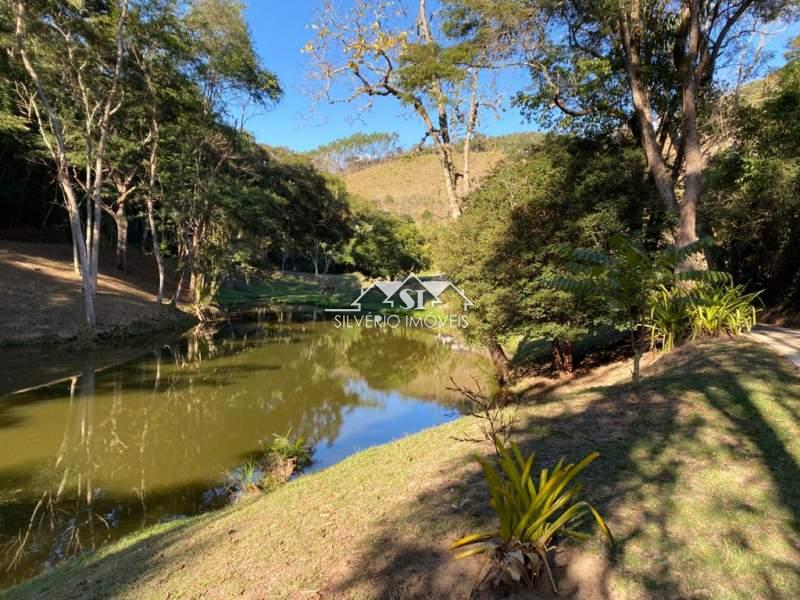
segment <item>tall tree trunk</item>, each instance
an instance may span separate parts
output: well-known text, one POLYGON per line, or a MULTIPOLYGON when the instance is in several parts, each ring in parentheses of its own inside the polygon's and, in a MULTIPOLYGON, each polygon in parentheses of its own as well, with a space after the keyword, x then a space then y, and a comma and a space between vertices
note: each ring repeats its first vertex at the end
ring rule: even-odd
MULTIPOLYGON (((661 153, 661 149, 657 138, 649 103, 649 98, 640 71, 641 66, 637 43, 638 27, 633 22, 630 26, 622 15, 619 22, 623 43, 626 69, 635 115, 641 135, 641 142, 645 155, 648 171, 665 206, 666 212, 673 212, 677 210, 672 174, 661 153)), ((634 19, 639 19, 636 13, 639 8, 635 7, 630 11, 634 19)))
POLYGON ((103 206, 102 191, 104 182, 105 154, 111 127, 111 118, 119 108, 119 104, 115 104, 122 73, 122 65, 124 54, 124 33, 127 16, 128 4, 127 0, 123 0, 121 4, 121 13, 117 24, 116 39, 116 57, 112 83, 104 102, 102 115, 98 125, 100 135, 95 156, 94 177, 92 192, 94 207, 94 216, 90 262, 91 271, 94 288, 93 292, 96 293, 98 270, 100 231, 103 206))
POLYGON ((16 4, 15 27, 16 44, 26 72, 33 83, 36 91, 36 96, 46 112, 49 127, 45 127, 37 105, 34 101, 33 106, 42 139, 56 165, 58 182, 63 192, 68 213, 72 237, 77 249, 81 273, 85 322, 90 331, 94 329, 96 322, 93 288, 89 265, 86 241, 83 235, 79 205, 69 174, 65 141, 62 124, 41 84, 36 70, 29 59, 25 45, 25 6, 22 0, 18 0, 16 4), (50 141, 50 131, 55 141, 55 145, 50 141))
POLYGON ((92 332, 96 324, 96 317, 94 299, 94 293, 95 285, 92 281, 87 248, 82 232, 77 198, 71 184, 66 168, 60 168, 58 175, 59 183, 66 199, 72 237, 77 243, 81 276, 84 305, 84 315, 87 326, 92 332))
POLYGON ((155 217, 154 200, 151 193, 148 191, 146 202, 148 222, 152 237, 153 251, 156 262, 158 274, 158 287, 156 299, 156 303, 160 305, 163 301, 165 280, 165 273, 162 254, 161 253, 160 242, 156 226, 155 217))
POLYGON ((445 189, 450 210, 450 215, 453 220, 457 220, 461 216, 462 212, 461 204, 457 188, 457 183, 455 175, 455 168, 452 160, 452 156, 443 148, 439 148, 439 156, 445 183, 445 189))
MULTIPOLYGON (((696 212, 701 190, 704 161, 702 153, 697 120, 697 100, 699 85, 695 64, 701 43, 699 0, 690 0, 690 20, 688 52, 679 66, 682 73, 682 139, 685 162, 684 195, 679 204, 679 220, 676 243, 680 248, 697 240, 696 223, 696 212)), ((695 264, 697 260, 691 260, 678 268, 686 269, 703 265, 695 264)))
MULTIPOLYGON (((87 192, 85 199, 86 214, 85 233, 85 240, 87 248, 87 265, 90 265, 93 246, 92 242, 94 230, 93 224, 94 216, 94 208, 91 195, 87 192)), ((91 186, 91 181, 87 189, 88 190, 91 186)), ((91 267, 89 271, 91 274, 91 267)))
POLYGON ((465 130, 465 134, 463 146, 463 167, 462 171, 463 177, 463 196, 468 196, 471 192, 471 142, 475 127, 477 123, 478 111, 478 88, 479 80, 477 67, 473 67, 472 75, 470 101, 465 130))
MULTIPOLYGON (((438 126, 434 127, 429 115, 421 102, 417 99, 413 103, 417 111, 425 122, 428 133, 432 138, 437 148, 445 182, 445 188, 450 209, 451 219, 456 220, 462 215, 461 201, 458 191, 457 172, 453 160, 449 126, 447 98, 445 94, 440 81, 435 80, 431 86, 432 93, 436 100, 438 126)), ((427 45, 435 44, 431 31, 426 8, 426 0, 419 0, 417 24, 421 37, 427 45)))
POLYGON ((134 50, 133 54, 137 61, 143 73, 145 83, 151 98, 151 125, 149 134, 151 146, 148 167, 148 179, 146 199, 147 221, 152 237, 153 252, 157 267, 158 275, 158 288, 156 298, 156 304, 162 304, 164 295, 165 273, 155 214, 155 200, 158 172, 158 161, 160 137, 160 128, 157 107, 157 94, 151 78, 150 66, 142 56, 134 50))
POLYGON ((123 272, 127 271, 127 229, 128 225, 125 210, 125 203, 123 202, 118 204, 117 209, 114 214, 114 219, 116 226, 116 268, 123 272))
POLYGON ((500 385, 505 385, 508 381, 511 370, 511 364, 504 350, 498 341, 492 337, 487 343, 487 347, 494 366, 496 377, 500 385))
POLYGON ((173 307, 177 306, 177 304, 183 292, 183 287, 184 287, 186 278, 189 271, 188 256, 187 261, 183 266, 178 280, 176 289, 169 303, 173 307))
POLYGON ((71 239, 73 255, 73 271, 76 275, 80 275, 81 271, 80 270, 80 266, 78 248, 75 238, 71 235, 71 239))

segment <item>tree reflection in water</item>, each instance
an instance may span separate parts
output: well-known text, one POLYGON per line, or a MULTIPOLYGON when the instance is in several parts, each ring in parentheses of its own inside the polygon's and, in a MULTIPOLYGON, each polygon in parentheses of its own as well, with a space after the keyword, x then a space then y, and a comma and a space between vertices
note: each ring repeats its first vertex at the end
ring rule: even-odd
POLYGON ((337 329, 329 322, 296 322, 287 319, 199 328, 137 360, 96 372, 94 354, 86 355, 81 372, 64 382, 0 399, 9 426, 0 429, 0 534, 8 570, 0 578, 0 586, 14 583, 67 556, 99 545, 149 524, 214 508, 226 501, 218 490, 224 473, 259 451, 261 441, 290 430, 318 448, 319 464, 329 464, 358 448, 442 421, 450 373, 483 376, 489 369, 482 357, 452 352, 428 331, 337 329))

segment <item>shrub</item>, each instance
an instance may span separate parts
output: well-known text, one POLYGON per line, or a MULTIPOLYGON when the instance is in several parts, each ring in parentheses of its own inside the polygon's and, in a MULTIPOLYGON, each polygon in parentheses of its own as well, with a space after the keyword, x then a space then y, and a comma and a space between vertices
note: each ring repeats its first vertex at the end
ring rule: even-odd
POLYGON ((486 533, 473 534, 460 539, 451 546, 453 550, 465 548, 455 555, 460 558, 489 552, 489 570, 476 581, 476 587, 487 578, 521 581, 532 587, 545 569, 553 589, 558 592, 548 563, 548 555, 562 538, 586 539, 588 535, 575 528, 586 515, 592 516, 609 539, 614 540, 603 519, 589 503, 580 499, 583 485, 575 482, 576 476, 598 457, 598 453, 592 453, 576 464, 565 464, 563 457, 553 470, 543 469, 537 479, 532 474, 535 452, 525 459, 516 444, 512 442, 509 449, 496 439, 495 443, 499 452, 499 472, 488 462, 479 458, 489 489, 492 507, 500 520, 500 529, 486 533))
POLYGON ((758 311, 754 305, 761 292, 747 293, 742 285, 733 285, 729 280, 724 282, 697 282, 690 288, 674 287, 669 289, 662 286, 650 296, 651 307, 648 324, 651 334, 651 347, 660 345, 662 351, 668 352, 685 340, 706 337, 716 337, 724 334, 737 335, 749 332, 756 323, 758 311))
POLYGON ((261 481, 263 477, 263 471, 260 464, 256 460, 248 459, 235 469, 226 473, 225 476, 226 481, 225 486, 229 493, 235 497, 239 497, 243 495, 260 491, 261 481))
POLYGON ((690 330, 690 324, 687 298, 683 289, 678 287, 668 288, 662 285, 650 296, 651 308, 647 325, 650 332, 651 350, 660 345, 662 352, 670 352, 684 341, 690 330))
POLYGON ((724 333, 730 335, 739 335, 743 333, 749 333, 757 321, 757 310, 753 304, 762 292, 746 293, 744 286, 728 283, 723 285, 713 284, 698 284, 689 294, 690 299, 688 308, 692 339, 708 336, 719 336, 724 333))

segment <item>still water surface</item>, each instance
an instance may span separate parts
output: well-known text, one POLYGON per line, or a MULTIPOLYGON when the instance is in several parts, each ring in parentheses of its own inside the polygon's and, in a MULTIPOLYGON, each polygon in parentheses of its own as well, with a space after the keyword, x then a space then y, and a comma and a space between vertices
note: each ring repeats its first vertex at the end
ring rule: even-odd
POLYGON ((120 365, 96 370, 102 356, 84 356, 81 370, 54 384, 0 397, 0 588, 24 580, 65 557, 98 546, 147 525, 220 507, 230 500, 222 485, 225 475, 257 452, 277 434, 302 435, 314 448, 313 470, 325 467, 355 452, 454 418, 458 413, 458 397, 449 389, 451 375, 458 383, 469 384, 474 376, 485 381, 491 372, 485 356, 458 350, 430 331, 402 329, 336 329, 331 322, 241 324, 201 330, 146 350, 144 355, 120 365))

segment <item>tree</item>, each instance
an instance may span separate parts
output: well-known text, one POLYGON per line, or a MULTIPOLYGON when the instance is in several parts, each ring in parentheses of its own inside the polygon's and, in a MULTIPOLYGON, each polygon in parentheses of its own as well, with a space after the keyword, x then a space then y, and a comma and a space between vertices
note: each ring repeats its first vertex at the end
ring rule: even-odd
POLYGON ((180 117, 180 139, 174 138, 177 150, 173 174, 180 174, 171 180, 175 187, 172 210, 174 228, 182 268, 177 287, 171 303, 177 303, 187 281, 195 303, 198 307, 217 283, 219 247, 209 243, 214 235, 221 233, 215 228, 216 194, 230 192, 230 180, 241 159, 240 151, 253 142, 242 135, 246 108, 251 103, 267 107, 281 98, 282 90, 276 76, 262 66, 254 47, 252 36, 243 14, 244 6, 236 0, 195 0, 191 5, 184 22, 188 30, 191 58, 189 76, 191 84, 181 90, 181 100, 184 104, 180 117))
POLYGON ((356 205, 354 213, 353 236, 343 252, 344 256, 340 259, 354 269, 372 277, 390 278, 429 268, 430 259, 422 236, 411 218, 392 215, 365 204, 356 205))
POLYGON ((800 86, 800 57, 795 50, 786 66, 769 76, 765 82, 771 89, 765 98, 752 103, 743 93, 733 111, 731 144, 711 160, 706 180, 703 216, 719 244, 714 253, 717 262, 739 282, 754 290, 766 288, 765 297, 769 304, 793 303, 800 299, 800 255, 797 251, 797 241, 800 237, 800 86))
POLYGON ((130 103, 147 108, 138 114, 137 131, 131 135, 138 140, 137 148, 147 153, 138 167, 140 189, 144 192, 147 225, 152 241, 152 249, 158 273, 158 286, 155 302, 160 305, 164 299, 165 269, 163 257, 161 224, 157 216, 157 206, 163 206, 163 187, 160 177, 160 158, 162 151, 161 137, 164 124, 177 121, 177 114, 184 107, 176 104, 176 100, 190 96, 183 91, 192 86, 185 72, 191 56, 187 29, 178 15, 176 0, 159 0, 136 4, 129 45, 133 63, 140 83, 137 87, 139 102, 130 103))
POLYGON ((440 162, 452 219, 461 216, 463 197, 471 190, 470 145, 477 128, 480 109, 488 103, 481 95, 480 72, 483 66, 483 46, 478 43, 448 43, 445 32, 434 30, 425 0, 419 0, 415 20, 408 19, 403 0, 356 0, 351 10, 343 15, 338 14, 332 1, 326 0, 317 23, 313 27, 318 34, 304 49, 313 59, 315 72, 322 83, 318 98, 333 102, 365 102, 360 110, 368 110, 376 98, 393 98, 403 106, 410 108, 423 124, 425 133, 421 145, 430 138, 440 162), (454 141, 460 131, 463 136, 461 169, 457 168, 454 141))
POLYGON ((711 244, 711 239, 705 238, 679 248, 670 245, 648 252, 641 244, 622 234, 615 234, 609 240, 609 252, 601 252, 564 246, 557 250, 560 255, 571 262, 572 276, 554 278, 548 283, 555 289, 566 291, 578 297, 595 299, 607 305, 611 322, 622 327, 627 331, 634 358, 632 376, 633 386, 638 386, 640 379, 640 362, 646 347, 645 322, 654 292, 688 281, 723 282, 729 279, 729 274, 719 271, 697 270, 685 270, 678 273, 678 265, 683 264, 691 255, 700 251, 711 244))
POLYGON ((531 70, 532 88, 521 92, 516 101, 528 112, 542 116, 563 115, 565 122, 591 131, 626 123, 645 152, 648 170, 666 210, 677 215, 675 241, 682 247, 698 239, 696 216, 701 194, 704 163, 701 127, 703 104, 713 101, 717 74, 727 58, 734 54, 761 25, 790 15, 796 8, 793 0, 773 1, 745 0, 688 0, 676 3, 653 0, 635 0, 631 2, 559 3, 546 0, 454 0, 453 4, 472 16, 472 31, 492 30, 493 34, 514 40, 508 46, 516 58, 531 70))
POLYGON ((469 338, 489 346, 499 379, 507 379, 511 366, 500 343, 516 335, 528 340, 546 339, 552 343, 554 364, 565 372, 572 367, 572 342, 588 330, 592 313, 604 314, 604 306, 576 301, 569 295, 550 286, 550 278, 567 273, 551 248, 560 244, 605 249, 610 236, 621 231, 635 234, 652 246, 660 235, 663 219, 656 192, 646 178, 644 159, 636 145, 609 138, 592 140, 562 136, 550 136, 526 152, 505 161, 468 197, 464 215, 446 231, 437 245, 436 262, 449 277, 462 288, 475 305, 470 311, 469 338))
POLYGON ((83 288, 85 321, 90 330, 94 328, 96 321, 94 298, 96 290, 102 198, 105 170, 105 155, 112 130, 111 118, 120 107, 119 90, 124 54, 124 34, 128 11, 127 0, 123 0, 119 6, 112 4, 108 16, 62 4, 37 6, 37 12, 30 18, 25 0, 15 2, 15 27, 16 49, 32 88, 22 85, 19 90, 35 117, 41 136, 55 166, 57 179, 65 200, 73 241, 77 248, 83 288), (70 156, 73 151, 85 157, 85 178, 82 184, 86 198, 86 238, 83 234, 77 189, 81 184, 81 178, 75 171, 70 156), (64 88, 80 100, 70 105, 65 103, 64 88), (104 39, 113 45, 112 52, 103 52, 101 46, 104 39), (86 39, 93 39, 99 48, 88 49, 86 39), (73 149, 68 143, 76 138, 80 140, 73 149), (29 52, 29 46, 35 47, 34 55, 29 52), (78 116, 73 121, 73 110, 78 116))
POLYGON ((319 147, 309 153, 315 166, 320 169, 334 173, 341 173, 360 166, 367 166, 375 162, 383 160, 399 153, 399 136, 395 133, 356 133, 345 138, 339 139, 319 147))

